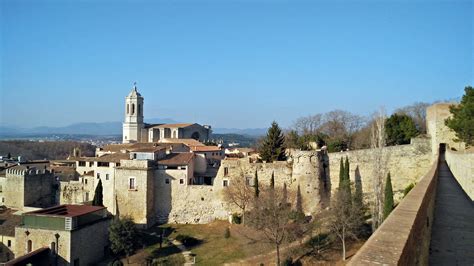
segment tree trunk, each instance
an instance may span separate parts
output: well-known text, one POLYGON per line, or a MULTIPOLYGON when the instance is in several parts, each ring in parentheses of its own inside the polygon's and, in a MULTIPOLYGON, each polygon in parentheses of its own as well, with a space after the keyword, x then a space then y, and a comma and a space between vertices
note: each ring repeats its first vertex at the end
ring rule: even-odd
POLYGON ((276 249, 277 253, 276 251, 277 255, 277 264, 275 265, 280 266, 280 251, 278 243, 276 246, 276 249))
POLYGON ((341 236, 343 251, 343 261, 345 261, 346 257, 346 252, 345 241, 345 237, 344 230, 343 228, 342 238, 341 236))
POLYGON ((243 208, 242 211, 243 211, 242 214, 242 225, 245 225, 245 208, 243 208))

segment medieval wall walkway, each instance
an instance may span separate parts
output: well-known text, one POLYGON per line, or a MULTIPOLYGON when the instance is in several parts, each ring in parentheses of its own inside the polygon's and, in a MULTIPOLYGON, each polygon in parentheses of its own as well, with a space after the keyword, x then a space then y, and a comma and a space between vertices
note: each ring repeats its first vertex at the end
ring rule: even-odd
POLYGON ((438 171, 438 182, 431 239, 429 265, 474 265, 474 205, 464 192, 454 177, 444 159, 444 155, 441 155, 438 171))

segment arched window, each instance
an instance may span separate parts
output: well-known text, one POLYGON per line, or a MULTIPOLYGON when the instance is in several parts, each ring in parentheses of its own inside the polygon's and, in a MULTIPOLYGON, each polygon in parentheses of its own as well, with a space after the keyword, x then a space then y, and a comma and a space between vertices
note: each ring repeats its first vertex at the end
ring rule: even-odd
POLYGON ((138 115, 141 115, 141 106, 142 105, 138 104, 138 111, 137 109, 138 115))
POLYGON ((27 253, 30 253, 32 250, 32 240, 28 240, 27 243, 27 253))
POLYGON ((132 104, 132 109, 131 114, 134 115, 135 113, 135 104, 132 104))
POLYGON ((129 108, 129 104, 127 104, 126 109, 127 114, 129 114, 129 110, 130 112, 129 108))

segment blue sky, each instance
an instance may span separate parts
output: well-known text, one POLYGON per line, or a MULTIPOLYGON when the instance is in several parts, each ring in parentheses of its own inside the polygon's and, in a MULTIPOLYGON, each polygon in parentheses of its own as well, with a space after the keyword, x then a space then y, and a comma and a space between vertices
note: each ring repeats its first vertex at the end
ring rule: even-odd
POLYGON ((263 1, 47 1, 0 0, 1 57, 0 124, 28 127, 39 126, 60 126, 78 122, 122 121, 123 103, 135 80, 145 100, 145 118, 170 118, 184 122, 198 122, 220 127, 267 127, 273 119, 285 127, 301 116, 340 108, 365 116, 384 105, 388 111, 415 102, 449 99, 461 96, 465 85, 473 85, 473 39, 474 9, 471 1, 263 1))

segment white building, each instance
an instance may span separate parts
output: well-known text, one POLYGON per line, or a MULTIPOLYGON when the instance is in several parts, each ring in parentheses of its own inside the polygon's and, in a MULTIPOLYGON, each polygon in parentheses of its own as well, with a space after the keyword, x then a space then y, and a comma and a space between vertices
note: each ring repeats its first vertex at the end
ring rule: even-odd
POLYGON ((143 106, 144 108, 144 99, 138 91, 135 84, 133 88, 125 100, 125 117, 123 125, 123 143, 135 143, 158 142, 164 139, 194 139, 203 142, 207 141, 210 137, 211 131, 211 126, 207 125, 200 125, 196 123, 157 124, 148 124, 144 123, 143 106))

